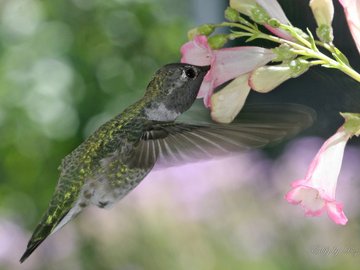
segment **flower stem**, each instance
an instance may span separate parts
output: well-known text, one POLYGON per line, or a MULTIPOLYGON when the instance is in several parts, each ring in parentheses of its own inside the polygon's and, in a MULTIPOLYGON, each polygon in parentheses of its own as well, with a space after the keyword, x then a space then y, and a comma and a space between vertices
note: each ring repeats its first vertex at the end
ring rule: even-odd
POLYGON ((353 69, 349 66, 343 63, 340 63, 331 58, 324 54, 319 51, 315 51, 305 46, 299 44, 295 42, 269 35, 263 33, 259 33, 256 37, 272 41, 278 43, 282 44, 285 43, 289 45, 295 49, 297 54, 302 55, 321 60, 323 61, 322 65, 326 65, 330 67, 335 68, 343 72, 357 81, 360 82, 360 74, 353 69))

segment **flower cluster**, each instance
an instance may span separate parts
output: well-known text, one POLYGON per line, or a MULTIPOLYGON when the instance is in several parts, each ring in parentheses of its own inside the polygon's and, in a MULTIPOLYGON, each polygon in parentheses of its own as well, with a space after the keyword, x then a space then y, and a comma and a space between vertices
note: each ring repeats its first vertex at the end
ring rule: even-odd
MULTIPOLYGON (((251 89, 263 93, 269 92, 288 79, 298 77, 314 65, 336 68, 360 82, 360 74, 352 69, 347 59, 333 44, 333 38, 332 22, 334 15, 334 9, 332 0, 310 0, 309 4, 317 24, 316 34, 319 40, 315 40, 310 31, 305 32, 291 25, 280 5, 276 0, 230 0, 230 6, 225 12, 225 16, 228 21, 217 25, 204 25, 190 31, 189 36, 191 40, 181 47, 182 62, 198 65, 210 65, 211 67, 202 84, 197 98, 203 98, 205 106, 211 110, 212 120, 223 123, 230 123, 241 110, 251 89), (248 37, 248 41, 261 38, 280 44, 277 48, 265 48, 253 46, 243 46, 227 48, 223 48, 227 41, 234 38, 248 37), (212 35, 216 27, 230 27, 234 30, 229 34, 212 35), (264 25, 272 34, 262 33, 256 25, 264 25), (333 58, 321 52, 318 45, 329 51, 333 58), (252 20, 250 21, 241 15, 245 15, 252 20), (221 89, 214 93, 215 88, 221 89)), ((343 114, 346 122, 338 131, 325 142, 312 162, 305 178, 294 182, 291 189, 285 196, 286 200, 293 204, 300 204, 305 210, 305 214, 309 216, 317 216, 326 211, 331 219, 336 223, 344 225, 347 221, 342 204, 334 199, 338 176, 340 172, 344 150, 347 142, 353 135, 359 136, 360 118, 357 114, 343 114)), ((360 53, 360 1, 354 0, 339 0, 344 9, 348 24, 357 47, 360 53)))

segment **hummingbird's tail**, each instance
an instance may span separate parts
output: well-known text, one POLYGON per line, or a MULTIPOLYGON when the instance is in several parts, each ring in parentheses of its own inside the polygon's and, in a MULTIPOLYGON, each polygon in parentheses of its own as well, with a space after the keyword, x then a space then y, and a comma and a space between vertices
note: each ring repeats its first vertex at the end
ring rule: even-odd
POLYGON ((20 263, 23 263, 33 252, 46 238, 50 233, 52 227, 48 225, 39 224, 36 229, 33 235, 28 243, 26 250, 20 259, 20 263), (35 235, 39 235, 39 234, 40 230, 44 236, 42 237, 38 237, 35 235))
POLYGON ((52 233, 59 223, 67 213, 64 214, 58 221, 52 222, 50 217, 52 216, 47 213, 43 218, 42 220, 37 226, 31 238, 28 243, 26 250, 20 259, 20 263, 23 263, 33 252, 48 236, 52 233))

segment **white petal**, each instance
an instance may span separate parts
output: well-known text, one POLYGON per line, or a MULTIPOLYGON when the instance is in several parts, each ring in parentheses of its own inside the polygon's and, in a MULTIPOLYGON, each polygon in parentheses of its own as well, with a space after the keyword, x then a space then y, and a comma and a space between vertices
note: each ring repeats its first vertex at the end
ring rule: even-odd
POLYGON ((257 68, 266 64, 276 57, 276 56, 271 50, 260 47, 252 46, 244 46, 240 47, 227 48, 223 49, 214 51, 215 56, 215 60, 212 66, 212 71, 215 77, 214 83, 214 87, 216 87, 227 81, 235 78, 241 75, 249 72, 257 68))
POLYGON ((271 18, 275 18, 279 20, 281 23, 285 24, 289 24, 289 21, 277 0, 257 0, 258 4, 264 8, 270 16, 271 18))
POLYGON ((316 21, 318 26, 323 25, 328 25, 330 26, 332 22, 334 14, 334 8, 332 0, 311 0, 309 4, 311 8, 316 21))
POLYGON ((335 199, 335 194, 337 182, 341 167, 345 147, 348 140, 350 136, 342 127, 336 133, 325 142, 321 148, 312 162, 308 174, 306 178, 311 182, 311 186, 323 191, 328 198, 335 199))
POLYGON ((252 89, 258 92, 262 93, 266 93, 272 90, 282 83, 290 78, 292 71, 288 65, 277 65, 275 66, 267 66, 261 67, 253 71, 250 76, 249 83, 252 89))
POLYGON ((220 91, 211 96, 211 116, 214 121, 222 123, 230 123, 236 116, 242 108, 249 93, 250 89, 248 82, 249 74, 245 74, 240 76, 226 86, 220 91))

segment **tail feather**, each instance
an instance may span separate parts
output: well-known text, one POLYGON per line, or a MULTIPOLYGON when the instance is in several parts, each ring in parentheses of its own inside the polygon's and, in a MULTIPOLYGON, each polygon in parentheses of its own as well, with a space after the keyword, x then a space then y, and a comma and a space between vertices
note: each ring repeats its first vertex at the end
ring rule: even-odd
POLYGON ((48 217, 48 215, 44 216, 41 222, 36 228, 31 238, 28 243, 26 250, 20 259, 20 263, 23 263, 34 251, 48 236, 54 232, 54 230, 66 215, 68 212, 64 213, 61 218, 51 223, 50 224, 46 223, 46 217, 48 217))
POLYGON ((26 250, 20 259, 20 263, 23 263, 33 252, 47 237, 51 232, 53 227, 54 226, 50 225, 39 224, 35 230, 29 242, 28 243, 26 250))

